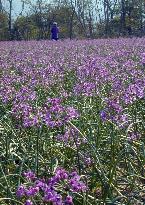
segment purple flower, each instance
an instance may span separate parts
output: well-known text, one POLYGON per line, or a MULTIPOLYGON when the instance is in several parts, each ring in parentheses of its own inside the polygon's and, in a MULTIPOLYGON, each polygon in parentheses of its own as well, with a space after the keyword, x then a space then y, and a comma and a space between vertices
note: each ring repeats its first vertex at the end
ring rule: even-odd
POLYGON ((67 146, 74 146, 74 147, 78 146, 78 147, 82 144, 86 144, 87 142, 88 141, 84 138, 80 137, 78 131, 72 128, 69 128, 69 130, 68 128, 64 134, 61 134, 57 135, 56 139, 60 142, 60 141, 62 142, 67 146))
POLYGON ((135 132, 131 132, 129 133, 128 134, 128 140, 131 141, 135 141, 140 139, 141 135, 139 133, 135 132))
POLYGON ((144 66, 145 64, 145 53, 142 53, 141 56, 141 62, 144 66))
POLYGON ((68 120, 72 120, 72 119, 80 117, 79 116, 79 115, 78 111, 74 108, 73 107, 69 107, 66 109, 67 115, 68 120))
POLYGON ((35 196, 35 194, 36 196, 39 191, 39 187, 29 187, 29 189, 27 189, 25 194, 27 195, 25 196, 31 197, 35 196))
POLYGON ((73 198, 71 196, 67 196, 65 201, 65 205, 72 205, 73 203, 73 198))
POLYGON ((35 174, 31 171, 27 171, 29 172, 24 172, 23 175, 24 175, 26 179, 31 180, 29 181, 36 179, 36 178, 35 174))
MULTIPOLYGON (((54 205, 71 205, 73 204, 73 200, 71 196, 66 196, 68 197, 64 198, 63 191, 66 192, 66 188, 70 193, 85 191, 86 191, 87 187, 83 181, 81 181, 81 177, 78 175, 76 171, 74 171, 71 173, 60 167, 61 168, 57 168, 54 174, 54 176, 48 179, 36 179, 35 175, 33 172, 29 171, 30 172, 25 172, 24 174, 26 178, 29 182, 25 188, 22 184, 19 188, 18 186, 17 195, 19 198, 24 197, 29 199, 29 197, 33 198, 35 201, 35 196, 37 199, 37 194, 39 194, 39 196, 43 202, 49 202, 53 204, 54 205), (60 192, 61 188, 62 190, 61 194, 60 192)), ((29 204, 33 203, 29 200, 27 200, 25 204, 29 204)))
POLYGON ((52 190, 48 190, 47 193, 46 191, 43 199, 45 202, 51 202, 55 205, 63 205, 62 196, 60 194, 56 194, 58 193, 52 190))
POLYGON ((70 176, 71 176, 71 179, 69 180, 69 184, 72 190, 75 192, 85 191, 87 188, 85 184, 81 181, 80 180, 81 177, 76 173, 78 172, 72 172, 70 176))
POLYGON ((62 196, 60 194, 56 194, 53 199, 54 205, 63 205, 62 196))
POLYGON ((33 202, 31 200, 27 200, 25 203, 25 205, 33 205, 33 202))
POLYGON ((45 196, 44 194, 43 200, 46 202, 52 202, 54 197, 54 192, 51 191, 53 190, 47 189, 49 190, 45 191, 45 196))
POLYGON ((25 196, 26 188, 22 185, 20 186, 19 186, 16 192, 17 197, 20 197, 18 198, 25 196))
POLYGON ((100 117, 103 121, 107 120, 107 114, 103 109, 100 113, 100 117))
POLYGON ((47 101, 49 104, 50 102, 52 106, 55 106, 60 105, 61 101, 61 99, 59 98, 48 98, 47 101))
POLYGON ((65 170, 61 168, 58 168, 55 173, 55 176, 53 178, 55 182, 56 183, 63 180, 68 179, 68 172, 65 170))
POLYGON ((41 189, 43 191, 48 190, 49 187, 48 186, 43 180, 36 180, 34 186, 39 188, 39 191, 41 189))

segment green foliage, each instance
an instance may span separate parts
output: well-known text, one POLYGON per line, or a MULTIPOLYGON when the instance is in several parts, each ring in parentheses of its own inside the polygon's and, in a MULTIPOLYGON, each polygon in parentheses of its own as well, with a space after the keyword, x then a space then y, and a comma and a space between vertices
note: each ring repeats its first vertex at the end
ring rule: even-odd
POLYGON ((0 40, 6 40, 8 37, 8 15, 6 13, 2 12, 0 12, 0 40))

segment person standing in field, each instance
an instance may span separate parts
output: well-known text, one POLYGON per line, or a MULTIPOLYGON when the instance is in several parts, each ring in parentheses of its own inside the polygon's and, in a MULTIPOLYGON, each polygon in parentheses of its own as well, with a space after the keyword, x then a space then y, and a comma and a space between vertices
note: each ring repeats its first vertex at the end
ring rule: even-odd
POLYGON ((58 23, 54 22, 51 29, 51 40, 56 40, 57 42, 58 38, 59 28, 58 29, 57 24, 58 23))

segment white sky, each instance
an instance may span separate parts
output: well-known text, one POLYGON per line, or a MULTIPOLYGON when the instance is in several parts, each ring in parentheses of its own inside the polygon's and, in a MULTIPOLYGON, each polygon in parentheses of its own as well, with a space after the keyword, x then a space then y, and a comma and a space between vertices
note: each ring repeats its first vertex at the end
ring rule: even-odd
MULTIPOLYGON (((22 1, 24 0, 13 0, 13 4, 12 17, 14 19, 16 19, 22 11, 22 1)), ((9 11, 9 4, 8 0, 2 0, 2 3, 6 10, 9 11)), ((25 12, 29 10, 29 6, 25 4, 24 10, 22 14, 23 15, 27 13, 25 12)), ((43 2, 51 3, 50 2, 52 1, 50 0, 43 0, 43 2)), ((35 2, 38 0, 30 0, 31 2, 35 4, 35 2)), ((101 1, 99 1, 100 3, 101 5, 101 1)), ((95 0, 91 0, 93 1, 95 0)))
MULTIPOLYGON (((22 4, 21 0, 13 0, 13 4, 11 5, 13 5, 12 16, 15 17, 19 15, 22 10, 22 4)), ((6 10, 7 11, 9 11, 9 2, 6 0, 2 0, 2 3, 4 7, 6 10)), ((32 0, 34 1, 36 0, 32 0)))

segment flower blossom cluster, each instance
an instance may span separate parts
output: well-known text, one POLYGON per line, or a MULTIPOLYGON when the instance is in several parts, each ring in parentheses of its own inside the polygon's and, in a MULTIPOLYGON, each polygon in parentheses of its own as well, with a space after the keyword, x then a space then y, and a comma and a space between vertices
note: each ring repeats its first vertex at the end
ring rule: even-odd
MULTIPOLYGON (((61 100, 58 98, 50 98, 52 99, 48 99, 43 106, 34 107, 34 106, 29 103, 28 99, 25 101, 21 102, 16 99, 16 101, 14 101, 12 109, 12 115, 17 119, 22 119, 22 120, 24 127, 38 126, 38 127, 42 125, 43 124, 51 128, 58 127, 60 127, 69 121, 71 121, 71 120, 79 117, 79 114, 77 110, 73 107, 67 106, 69 107, 64 106, 61 104, 61 100)), ((23 98, 25 98, 23 93, 23 98)), ((30 95, 27 96, 30 98, 30 95)), ((32 94, 31 97, 32 99, 32 94)))
POLYGON ((128 108, 133 105, 138 101, 143 102, 145 95, 145 46, 145 38, 137 39, 123 39, 119 39, 83 41, 59 42, 54 46, 53 42, 44 41, 38 42, 31 41, 29 42, 20 42, 17 45, 14 41, 7 44, 1 42, 1 52, 0 65, 1 75, 0 82, 1 86, 0 91, 0 99, 3 104, 8 105, 13 117, 20 122, 26 127, 45 125, 51 127, 58 127, 73 119, 78 118, 78 107, 76 102, 85 99, 99 100, 102 112, 100 117, 106 120, 112 120, 117 126, 122 127, 122 124, 128 126, 131 122, 129 117, 128 108), (63 104, 55 98, 64 100, 63 104))
POLYGON ((25 205, 32 205, 33 203, 32 197, 34 199, 40 198, 41 202, 50 202, 54 205, 72 205, 73 203, 73 195, 77 192, 83 192, 87 190, 87 186, 85 184, 81 179, 81 176, 78 175, 76 171, 74 171, 71 173, 67 172, 65 169, 61 168, 57 168, 55 172, 53 177, 51 177, 48 179, 41 179, 37 178, 33 172, 31 171, 26 172, 23 174, 26 180, 27 180, 27 184, 21 184, 18 188, 16 194, 19 199, 25 199, 25 205))

